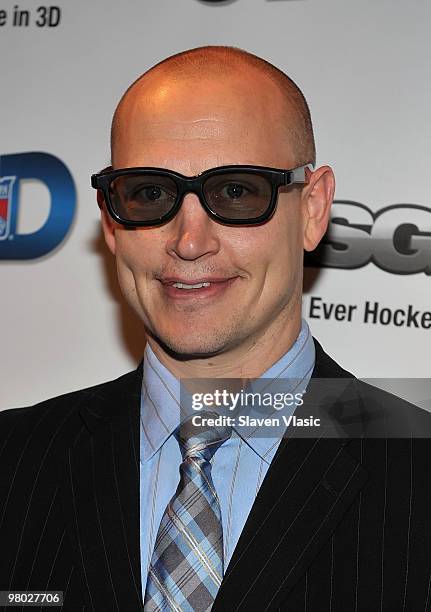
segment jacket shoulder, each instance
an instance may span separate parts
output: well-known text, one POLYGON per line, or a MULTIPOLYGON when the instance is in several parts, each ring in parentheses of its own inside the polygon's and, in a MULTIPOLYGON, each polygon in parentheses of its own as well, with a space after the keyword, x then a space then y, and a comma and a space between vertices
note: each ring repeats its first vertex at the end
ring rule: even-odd
POLYGON ((359 380, 355 379, 355 385, 364 413, 368 416, 367 432, 371 437, 404 438, 431 438, 431 413, 424 409, 402 398, 382 389, 359 380))
POLYGON ((40 440, 52 439, 53 434, 57 436, 67 433, 69 437, 75 435, 93 419, 97 421, 105 414, 112 412, 111 405, 117 397, 125 392, 137 392, 141 365, 138 369, 125 374, 116 379, 47 399, 34 405, 0 411, 0 458, 12 444, 20 446, 35 436, 40 440), (86 419, 83 420, 80 409, 85 408, 86 419))
POLYGON ((328 411, 347 436, 357 437, 396 438, 431 438, 431 413, 387 391, 362 381, 344 369, 326 353, 318 342, 314 339, 316 350, 316 363, 313 377, 319 381, 318 389, 331 390, 332 394, 327 394, 331 398, 337 398, 336 402, 329 402, 328 411), (326 384, 325 379, 332 379, 326 384))

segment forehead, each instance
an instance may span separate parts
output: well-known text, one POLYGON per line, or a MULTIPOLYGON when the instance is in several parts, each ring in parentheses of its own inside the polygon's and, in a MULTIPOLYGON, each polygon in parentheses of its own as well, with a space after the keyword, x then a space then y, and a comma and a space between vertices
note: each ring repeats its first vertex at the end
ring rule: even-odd
POLYGON ((223 158, 222 163, 258 163, 262 165, 274 165, 276 158, 290 153, 290 147, 286 137, 286 103, 278 88, 269 78, 253 74, 232 75, 215 78, 150 78, 130 90, 118 109, 116 120, 116 136, 113 149, 113 159, 115 167, 154 164, 154 160, 159 160, 159 164, 178 157, 201 161, 204 156, 223 158))

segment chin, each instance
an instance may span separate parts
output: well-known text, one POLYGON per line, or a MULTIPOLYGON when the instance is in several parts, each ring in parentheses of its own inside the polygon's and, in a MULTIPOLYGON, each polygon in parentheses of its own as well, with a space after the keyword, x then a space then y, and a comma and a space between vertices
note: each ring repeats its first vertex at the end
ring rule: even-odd
POLYGON ((177 358, 203 358, 212 356, 221 353, 227 346, 228 342, 228 338, 219 336, 205 334, 199 335, 195 334, 180 336, 177 334, 172 335, 168 334, 155 334, 154 339, 161 344, 163 348, 177 358))

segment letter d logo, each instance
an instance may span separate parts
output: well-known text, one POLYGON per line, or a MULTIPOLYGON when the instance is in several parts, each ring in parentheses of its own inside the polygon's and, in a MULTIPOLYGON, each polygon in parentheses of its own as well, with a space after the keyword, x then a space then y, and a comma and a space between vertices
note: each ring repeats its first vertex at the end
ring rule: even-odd
POLYGON ((49 253, 64 239, 72 223, 76 202, 76 191, 71 174, 63 162, 53 155, 41 152, 32 152, 0 156, 0 259, 7 260, 33 259, 49 253), (48 189, 50 196, 50 207, 48 217, 42 226, 31 233, 18 233, 18 215, 20 204, 20 184, 21 180, 32 180, 41 182, 48 189))

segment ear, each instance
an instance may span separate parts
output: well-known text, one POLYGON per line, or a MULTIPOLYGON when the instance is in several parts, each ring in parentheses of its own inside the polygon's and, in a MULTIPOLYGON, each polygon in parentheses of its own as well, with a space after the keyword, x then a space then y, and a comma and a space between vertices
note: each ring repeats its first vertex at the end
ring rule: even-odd
POLYGON ((304 250, 311 251, 315 249, 324 235, 328 226, 330 214, 330 210, 334 196, 335 188, 335 178, 332 169, 328 166, 322 166, 313 172, 309 171, 308 177, 309 181, 303 192, 302 202, 303 206, 304 224, 303 238, 304 240, 304 250))
POLYGON ((107 211, 103 193, 99 188, 97 191, 97 200, 101 213, 101 220, 105 241, 110 251, 115 255, 116 251, 116 243, 115 230, 116 224, 107 211))

